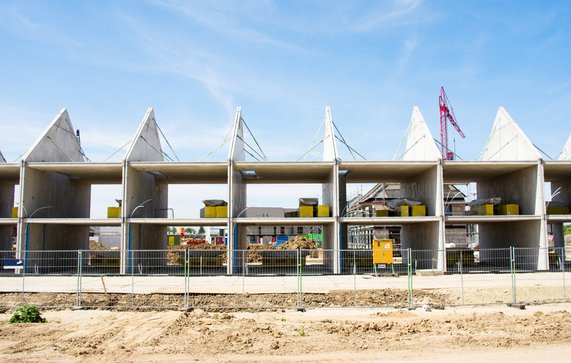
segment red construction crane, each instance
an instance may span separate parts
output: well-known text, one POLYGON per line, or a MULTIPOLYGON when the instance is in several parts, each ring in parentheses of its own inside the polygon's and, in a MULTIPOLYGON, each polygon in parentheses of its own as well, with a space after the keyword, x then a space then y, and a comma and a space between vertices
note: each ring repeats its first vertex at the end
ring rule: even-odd
POLYGON ((454 151, 450 150, 448 146, 447 121, 449 121, 456 130, 461 137, 464 138, 466 137, 458 125, 450 102, 447 97, 443 87, 442 86, 439 98, 440 114, 440 125, 441 147, 442 160, 454 160, 454 151))

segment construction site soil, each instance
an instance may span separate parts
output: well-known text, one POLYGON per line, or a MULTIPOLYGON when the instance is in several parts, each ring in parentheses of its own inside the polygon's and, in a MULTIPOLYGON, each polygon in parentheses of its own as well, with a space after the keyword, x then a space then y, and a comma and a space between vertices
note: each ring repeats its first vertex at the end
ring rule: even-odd
MULTIPOLYGON (((232 311, 237 309, 255 311, 297 307, 298 294, 188 294, 187 307, 198 307, 212 311, 232 311)), ((303 294, 302 300, 304 308, 336 307, 407 307, 407 290, 384 289, 382 290, 333 291, 328 293, 318 294, 303 294)), ((118 294, 85 293, 81 295, 81 306, 87 308, 157 310, 184 307, 184 296, 180 294, 118 294)), ((0 306, 4 309, 19 305, 23 302, 32 303, 39 306, 52 308, 59 307, 73 307, 76 303, 76 294, 63 293, 0 293, 0 306)), ((415 290, 415 302, 419 304, 429 304, 434 307, 439 308, 450 305, 452 301, 447 293, 436 290, 415 290)))
POLYGON ((447 308, 442 310, 349 309, 345 308, 311 309, 306 312, 283 310, 256 312, 237 311, 232 313, 195 310, 189 313, 174 311, 48 310, 42 312, 49 322, 42 324, 8 324, 9 312, 0 314, 0 358, 9 361, 31 362, 130 361, 145 362, 176 361, 257 362, 297 361, 345 362, 349 361, 372 362, 384 361, 427 362, 480 362, 485 359, 508 362, 566 362, 571 353, 571 304, 531 306, 522 311, 504 306, 447 308))

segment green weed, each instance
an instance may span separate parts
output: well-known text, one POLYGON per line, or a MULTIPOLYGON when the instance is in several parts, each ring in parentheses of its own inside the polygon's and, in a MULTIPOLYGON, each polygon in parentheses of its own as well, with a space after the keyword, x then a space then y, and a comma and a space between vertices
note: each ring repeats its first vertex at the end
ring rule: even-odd
POLYGON ((46 319, 41 315, 41 313, 37 307, 30 305, 24 305, 16 310, 10 319, 8 323, 45 323, 46 319))

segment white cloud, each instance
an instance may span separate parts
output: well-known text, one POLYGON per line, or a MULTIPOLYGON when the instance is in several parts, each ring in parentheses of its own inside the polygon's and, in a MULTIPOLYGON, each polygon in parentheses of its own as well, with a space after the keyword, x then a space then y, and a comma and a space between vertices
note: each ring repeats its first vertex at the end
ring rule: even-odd
POLYGON ((423 0, 397 0, 390 2, 380 2, 381 5, 372 11, 367 12, 367 15, 353 19, 350 28, 350 30, 357 32, 365 32, 370 31, 376 28, 396 27, 406 25, 412 25, 418 22, 418 19, 412 16, 414 12, 418 10, 423 4, 423 0))
POLYGON ((0 26, 22 37, 32 40, 36 42, 54 44, 69 46, 80 46, 82 43, 77 40, 70 37, 59 30, 54 25, 55 23, 50 23, 51 18, 35 8, 30 7, 26 8, 28 5, 22 2, 5 2, 0 5, 0 26), (39 14, 31 15, 34 11, 38 11, 39 14))
POLYGON ((190 2, 174 0, 153 0, 151 3, 168 10, 178 15, 181 15, 215 32, 220 33, 237 41, 278 48, 290 51, 301 52, 306 52, 306 50, 291 42, 285 42, 269 35, 267 31, 255 30, 256 24, 268 22, 268 18, 272 19, 277 9, 271 1, 257 1, 253 2, 241 1, 222 1, 190 2))

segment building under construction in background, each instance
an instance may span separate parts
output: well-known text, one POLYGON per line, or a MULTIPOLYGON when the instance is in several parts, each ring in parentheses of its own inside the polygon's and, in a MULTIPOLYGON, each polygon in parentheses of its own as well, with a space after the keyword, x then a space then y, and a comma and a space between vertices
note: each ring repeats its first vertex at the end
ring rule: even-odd
MULTIPOLYGON (((479 160, 444 160, 419 109, 414 107, 404 140, 394 160, 341 160, 337 154, 338 140, 347 144, 334 123, 330 108, 325 109, 323 137, 318 144, 323 151, 321 161, 285 161, 251 160, 250 156, 259 154, 243 117, 241 108, 236 109, 227 160, 221 162, 167 161, 161 145, 160 130, 152 108, 146 112, 121 162, 91 162, 86 158, 67 111, 62 110, 17 163, 0 162, 0 250, 11 250, 14 236, 16 252, 21 259, 29 258, 28 251, 88 249, 90 229, 94 227, 116 227, 120 228, 119 263, 121 273, 125 273, 133 262, 128 251, 165 249, 167 245, 167 226, 202 226, 223 229, 227 232, 227 273, 236 273, 236 255, 232 251, 246 248, 254 239, 251 230, 275 230, 276 234, 297 228, 318 231, 322 236, 323 266, 333 274, 343 270, 342 251, 351 248, 368 247, 355 238, 362 231, 382 232, 381 236, 398 239, 399 249, 438 250, 435 267, 445 271, 447 247, 465 242, 476 243, 481 249, 523 247, 538 251, 525 261, 536 269, 550 269, 548 231, 552 232, 555 247, 564 247, 563 224, 571 221, 571 138, 567 142, 558 160, 545 160, 504 108, 499 108, 479 160), (249 214, 248 185, 313 184, 321 186, 320 208, 310 209, 301 204, 297 212, 281 215, 249 214), (226 192, 226 209, 204 218, 175 218, 169 215, 168 187, 173 184, 194 185, 222 184, 226 192), (91 190, 93 185, 119 185, 122 191, 122 206, 110 218, 98 219, 90 217, 91 190), (351 201, 347 192, 349 186, 368 183, 378 186, 358 200, 351 201), (467 199, 457 186, 468 185, 475 191, 467 199), (17 186, 19 190, 18 200, 13 200, 17 186), (546 184, 555 192, 546 192, 546 184)), ((480 261, 491 257, 480 253, 480 261)))
MULTIPOLYGON (((347 217, 376 217, 383 214, 390 215, 389 208, 391 202, 401 199, 400 183, 379 183, 364 194, 359 194, 349 200, 347 207, 347 217)), ((395 250, 399 251, 401 246, 400 241, 400 226, 385 226, 375 225, 365 226, 357 225, 348 228, 348 249, 371 249, 373 239, 390 239, 394 241, 395 250)), ((470 249, 477 243, 477 232, 472 224, 449 225, 445 225, 445 245, 447 249, 453 248, 470 249)), ((447 183, 444 187, 444 212, 446 216, 461 216, 466 214, 468 205, 466 195, 455 186, 447 183)))

